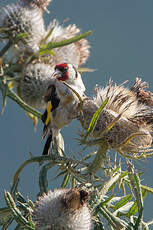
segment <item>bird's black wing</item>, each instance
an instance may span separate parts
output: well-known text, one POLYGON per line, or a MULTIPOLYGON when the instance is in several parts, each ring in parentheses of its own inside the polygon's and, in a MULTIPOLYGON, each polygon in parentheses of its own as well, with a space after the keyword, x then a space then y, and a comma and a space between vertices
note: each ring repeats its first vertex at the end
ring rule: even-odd
MULTIPOLYGON (((46 103, 51 102, 51 112, 55 111, 58 106, 60 102, 60 100, 57 94, 55 85, 50 85, 48 88, 46 93, 44 97, 44 100, 46 103)), ((41 119, 44 124, 43 132, 42 137, 42 139, 44 139, 48 132, 48 128, 49 122, 47 125, 46 122, 49 115, 50 117, 50 114, 48 114, 48 110, 46 109, 41 118, 41 119)), ((47 155, 49 154, 49 150, 52 140, 52 132, 50 129, 50 132, 47 138, 47 141, 46 141, 44 149, 42 155, 47 155)))

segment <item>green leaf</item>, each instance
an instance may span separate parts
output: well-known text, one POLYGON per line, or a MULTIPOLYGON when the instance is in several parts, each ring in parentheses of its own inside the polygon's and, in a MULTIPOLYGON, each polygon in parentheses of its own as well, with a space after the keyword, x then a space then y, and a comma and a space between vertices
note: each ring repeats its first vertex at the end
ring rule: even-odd
POLYGON ((7 92, 7 96, 17 103, 20 107, 21 107, 26 111, 31 113, 37 117, 41 119, 42 114, 30 106, 29 106, 17 95, 16 94, 14 91, 8 88, 7 84, 4 84, 2 80, 0 80, 0 88, 2 92, 5 91, 3 92, 7 92))
POLYGON ((142 189, 146 190, 147 192, 153 194, 153 188, 143 185, 140 185, 142 189))
MULTIPOLYGON (((21 202, 22 203, 26 203, 26 200, 25 199, 20 192, 17 192, 16 198, 17 196, 17 201, 21 202)), ((11 193, 11 195, 12 195, 12 194, 11 193)))
POLYGON ((86 133, 84 137, 84 140, 82 141, 85 141, 89 135, 93 131, 95 127, 100 114, 104 108, 107 104, 109 100, 109 98, 106 98, 102 105, 100 106, 94 114, 92 118, 86 133))
POLYGON ((32 210, 33 208, 34 210, 34 203, 29 199, 28 198, 28 203, 32 210))
POLYGON ((80 73, 89 72, 93 72, 97 70, 95 69, 93 69, 85 67, 79 67, 78 70, 80 73))
POLYGON ((4 87, 2 91, 1 89, 2 95, 2 99, 3 97, 2 101, 2 105, 1 114, 5 113, 4 112, 4 111, 6 104, 7 91, 7 87, 5 87, 5 89, 4 87))
POLYGON ((67 173, 64 177, 63 181, 61 185, 62 188, 65 188, 68 184, 71 177, 70 173, 67 173))
POLYGON ((114 197, 114 195, 111 195, 109 198, 102 202, 103 207, 104 206, 108 204, 114 197))
POLYGON ((49 162, 50 163, 48 163, 41 168, 39 175, 39 180, 40 194, 47 193, 48 191, 48 185, 47 174, 48 170, 54 166, 54 164, 49 162))
POLYGON ((125 229, 126 225, 127 226, 126 222, 125 222, 119 218, 117 217, 108 210, 107 208, 103 207, 99 207, 99 210, 102 215, 114 229, 125 229))
POLYGON ((7 222, 4 223, 2 227, 2 230, 8 230, 8 228, 12 223, 14 221, 14 217, 10 217, 7 221, 7 222))
POLYGON ((132 201, 130 202, 129 202, 115 211, 114 214, 114 215, 118 217, 123 216, 127 216, 129 212, 129 211, 132 206, 134 202, 132 201))
POLYGON ((51 28, 47 35, 46 35, 44 39, 41 40, 40 45, 41 46, 44 44, 51 35, 54 29, 55 28, 51 28))
POLYGON ((28 229, 31 230, 35 229, 31 227, 29 223, 22 215, 20 211, 17 207, 10 193, 6 191, 4 196, 7 204, 8 206, 11 210, 15 220, 16 220, 16 222, 22 226, 24 226, 28 229))
MULTIPOLYGON (((128 216, 129 217, 136 214, 138 211, 138 207, 137 200, 136 200, 133 205, 129 211, 128 216)), ((143 201, 146 195, 146 191, 144 191, 146 190, 142 191, 142 195, 143 199, 143 201)))
POLYGON ((56 48, 65 46, 78 41, 82 39, 87 37, 88 36, 92 33, 92 31, 88 31, 88 32, 78 35, 72 38, 57 42, 50 42, 47 44, 46 44, 42 47, 40 47, 40 52, 45 51, 46 51, 56 48))
POLYGON ((129 195, 128 195, 124 197, 116 204, 114 208, 116 209, 114 210, 116 210, 127 204, 133 197, 130 193, 129 195))
POLYGON ((0 58, 4 56, 7 51, 11 48, 12 44, 11 40, 10 42, 9 40, 8 42, 3 48, 0 52, 0 58))
POLYGON ((46 50, 48 51, 44 50, 39 53, 40 55, 41 56, 45 54, 48 55, 56 56, 56 53, 52 50, 46 50))
POLYGON ((35 228, 35 227, 34 223, 32 219, 32 216, 30 215, 28 216, 28 220, 30 224, 30 225, 34 230, 35 228))
POLYGON ((147 222, 148 226, 151 225, 149 226, 153 226, 153 219, 147 222))
POLYGON ((77 185, 77 181, 75 177, 73 175, 72 180, 72 187, 75 187, 77 185))
POLYGON ((104 225, 103 223, 96 221, 94 223, 94 230, 105 230, 104 225))
POLYGON ((12 213, 8 207, 4 208, 0 208, 0 225, 2 225, 9 220, 10 217, 12 217, 12 213))
POLYGON ((120 176, 120 180, 121 179, 127 176, 128 175, 128 171, 123 172, 120 176))
POLYGON ((28 37, 30 35, 27 33, 21 33, 17 34, 15 39, 17 40, 21 40, 28 37))

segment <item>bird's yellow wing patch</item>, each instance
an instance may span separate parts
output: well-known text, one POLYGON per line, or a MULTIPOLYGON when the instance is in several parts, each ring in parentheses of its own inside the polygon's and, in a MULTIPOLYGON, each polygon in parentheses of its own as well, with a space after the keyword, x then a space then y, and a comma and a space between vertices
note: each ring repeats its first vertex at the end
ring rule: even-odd
POLYGON ((46 127, 49 123, 50 121, 50 115, 52 108, 52 104, 50 100, 47 105, 47 109, 46 107, 47 113, 47 117, 45 123, 46 127))

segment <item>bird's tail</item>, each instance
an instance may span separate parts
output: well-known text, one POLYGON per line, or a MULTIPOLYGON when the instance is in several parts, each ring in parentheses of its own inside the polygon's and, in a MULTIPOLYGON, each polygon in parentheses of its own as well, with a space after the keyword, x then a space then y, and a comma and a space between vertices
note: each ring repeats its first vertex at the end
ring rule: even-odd
POLYGON ((42 155, 49 155, 49 152, 52 141, 52 132, 50 132, 47 138, 47 140, 44 147, 42 155))

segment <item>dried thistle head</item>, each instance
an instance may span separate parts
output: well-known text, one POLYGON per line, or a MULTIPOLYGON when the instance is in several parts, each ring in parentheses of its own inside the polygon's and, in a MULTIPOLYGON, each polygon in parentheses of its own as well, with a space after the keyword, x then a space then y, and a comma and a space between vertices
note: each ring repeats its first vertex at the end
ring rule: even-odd
POLYGON ((41 9, 42 11, 46 10, 47 6, 49 5, 52 0, 22 0, 18 1, 21 2, 19 3, 25 6, 27 5, 33 7, 37 7, 41 9))
POLYGON ((38 51, 39 47, 39 44, 45 31, 44 22, 42 16, 42 11, 38 8, 34 8, 26 6, 26 7, 23 5, 19 3, 15 4, 8 5, 4 8, 1 9, 0 14, 1 19, 0 22, 0 26, 3 30, 3 32, 7 35, 9 40, 14 44, 15 42, 15 48, 18 48, 18 52, 28 52, 32 53, 38 51), (17 37, 19 35, 24 35, 20 37, 20 41, 17 37))
POLYGON ((35 64, 28 64, 23 70, 22 74, 21 79, 18 86, 19 90, 18 89, 21 98, 28 104, 36 108, 45 108, 46 104, 45 104, 43 96, 44 96, 46 91, 47 91, 48 86, 50 83, 52 79, 51 78, 52 73, 53 75, 54 69, 49 65, 41 63, 37 63, 35 64))
POLYGON ((33 214, 36 225, 36 229, 42 229, 43 227, 47 227, 44 229, 55 230, 65 230, 69 229, 74 230, 90 230, 91 228, 91 215, 87 204, 88 196, 88 192, 80 188, 75 188, 71 189, 60 189, 53 191, 55 192, 50 191, 49 193, 42 196, 37 202, 35 207, 34 214, 33 214))
POLYGON ((83 128, 88 129, 91 119, 96 111, 108 96, 109 100, 108 103, 102 111, 97 122, 94 130, 91 134, 91 137, 98 138, 98 141, 94 143, 102 144, 102 140, 103 141, 107 142, 109 149, 114 149, 122 153, 133 153, 145 152, 147 148, 151 147, 152 143, 152 128, 153 120, 152 118, 153 114, 153 109, 145 104, 139 102, 134 92, 128 89, 123 86, 112 85, 112 81, 104 88, 96 88, 96 94, 95 98, 91 99, 85 99, 83 105, 83 112, 78 118, 81 122, 83 128))
MULTIPOLYGON (((87 40, 86 39, 82 39, 77 42, 58 48, 53 49, 56 55, 52 57, 51 56, 50 62, 52 65, 56 65, 58 63, 69 63, 73 64, 76 68, 80 66, 85 63, 88 58, 90 53, 89 50, 90 47, 87 40)), ((51 42, 51 41, 56 42, 71 38, 77 35, 80 31, 80 30, 75 24, 67 26, 65 28, 56 21, 58 20, 53 20, 48 27, 47 32, 48 35, 49 31, 52 31, 51 35, 48 38, 46 42, 46 43, 51 42)))
POLYGON ((139 78, 136 78, 136 80, 134 84, 131 88, 131 92, 132 90, 135 94, 137 98, 139 103, 144 104, 149 106, 153 106, 153 93, 149 91, 144 90, 144 88, 148 88, 149 86, 147 82, 141 82, 143 81, 139 78))

